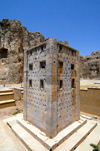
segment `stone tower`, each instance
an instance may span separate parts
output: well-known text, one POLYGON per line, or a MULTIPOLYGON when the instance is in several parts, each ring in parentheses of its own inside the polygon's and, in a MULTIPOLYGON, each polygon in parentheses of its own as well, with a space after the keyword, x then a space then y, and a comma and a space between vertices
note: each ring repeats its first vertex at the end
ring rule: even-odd
POLYGON ((59 132, 72 123, 80 118, 80 107, 79 86, 79 51, 75 50, 67 45, 69 44, 60 42, 53 38, 48 38, 46 41, 41 44, 36 46, 32 49, 28 50, 24 52, 24 109, 23 113, 24 119, 28 121, 40 129, 45 132, 48 137, 52 138, 57 135, 58 131, 59 132))

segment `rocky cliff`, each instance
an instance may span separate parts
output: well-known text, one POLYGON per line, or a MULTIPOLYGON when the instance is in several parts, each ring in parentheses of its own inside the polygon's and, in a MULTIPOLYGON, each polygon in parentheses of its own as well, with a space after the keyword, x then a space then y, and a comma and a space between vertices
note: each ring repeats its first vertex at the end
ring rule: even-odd
POLYGON ((23 58, 24 50, 31 48, 40 43, 44 41, 44 36, 38 32, 29 32, 26 27, 21 26, 21 22, 17 20, 2 19, 4 20, 0 21, 0 84, 11 83, 19 83, 23 81, 23 58))
POLYGON ((97 52, 92 52, 90 55, 86 56, 82 57, 84 56, 80 56, 80 77, 84 79, 88 79, 86 78, 93 79, 100 79, 100 51, 95 51, 97 52))
MULTIPOLYGON (((15 20, 3 19, 4 20, 0 21, 0 84, 15 83, 21 83, 23 80, 23 58, 24 51, 29 49, 44 41, 45 39, 43 35, 38 32, 29 32, 26 27, 21 26, 21 22, 19 20, 15 20)), ((85 56, 86 57, 80 56, 80 77, 85 79, 90 78, 90 79, 95 78, 100 78, 100 51, 96 51, 98 52, 92 52, 91 55, 85 56)), ((67 45, 68 45, 68 41, 64 41, 63 43, 67 45)))

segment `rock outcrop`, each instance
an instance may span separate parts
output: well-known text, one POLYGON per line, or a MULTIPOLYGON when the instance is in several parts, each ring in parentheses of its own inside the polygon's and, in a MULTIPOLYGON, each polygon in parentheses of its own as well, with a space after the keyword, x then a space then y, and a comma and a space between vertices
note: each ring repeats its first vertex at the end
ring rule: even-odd
POLYGON ((87 78, 92 79, 100 79, 100 49, 99 51, 93 52, 89 55, 87 56, 82 57, 84 56, 80 56, 80 77, 84 79, 89 79, 87 78))
MULTIPOLYGON (((43 35, 38 32, 29 32, 26 27, 22 26, 21 27, 21 23, 19 20, 15 20, 3 19, 4 20, 0 21, 0 84, 15 83, 21 83, 23 80, 23 65, 24 51, 29 49, 46 40, 43 35)), ((96 78, 100 78, 100 51, 96 51, 98 52, 92 52, 91 55, 85 56, 86 57, 80 56, 80 77, 84 79, 90 78, 91 79, 96 78)), ((64 41, 63 44, 65 44, 69 46, 68 41, 64 41)))
POLYGON ((4 20, 0 21, 0 84, 11 83, 19 83, 23 81, 23 58, 24 50, 25 50, 29 49, 42 42, 45 40, 44 36, 38 32, 29 32, 26 27, 21 26, 21 22, 17 20, 2 19, 4 20))

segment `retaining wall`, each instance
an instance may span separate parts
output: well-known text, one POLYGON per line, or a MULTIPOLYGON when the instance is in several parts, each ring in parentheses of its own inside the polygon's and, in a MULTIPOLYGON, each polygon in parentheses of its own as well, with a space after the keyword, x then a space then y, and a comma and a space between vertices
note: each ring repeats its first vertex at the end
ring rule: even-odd
POLYGON ((85 112, 96 115, 100 116, 100 88, 89 88, 86 90, 82 90, 81 88, 80 93, 80 111, 85 112))

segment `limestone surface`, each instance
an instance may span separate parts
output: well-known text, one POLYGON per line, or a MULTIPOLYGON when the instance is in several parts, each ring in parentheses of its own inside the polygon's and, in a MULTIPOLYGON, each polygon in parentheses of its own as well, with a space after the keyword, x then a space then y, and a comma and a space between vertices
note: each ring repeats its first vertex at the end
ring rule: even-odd
POLYGON ((80 77, 84 79, 88 79, 86 78, 91 79, 100 79, 100 49, 99 51, 93 52, 89 55, 87 56, 82 57, 84 56, 80 56, 80 77))
POLYGON ((79 87, 80 89, 79 82, 79 51, 76 50, 63 43, 60 42, 53 38, 50 38, 44 42, 43 43, 32 48, 24 52, 24 105, 23 109, 24 113, 24 119, 28 121, 40 129, 45 132, 48 137, 52 138, 57 135, 58 131, 59 132, 72 123, 80 118, 80 106, 79 87))
MULTIPOLYGON (((23 80, 23 54, 24 50, 26 50, 30 49, 35 46, 45 41, 45 39, 43 35, 41 33, 37 32, 29 32, 26 27, 22 26, 20 21, 19 20, 15 20, 3 19, 4 20, 0 21, 0 84, 13 83, 21 83, 23 80)), ((99 79, 100 77, 100 51, 96 51, 98 52, 92 52, 90 55, 86 56, 80 56, 80 77, 84 79, 88 79, 86 78, 93 79, 99 79)), ((65 42, 59 41, 60 42, 69 46, 68 41, 63 41, 65 42)))
POLYGON ((15 20, 3 19, 4 20, 0 21, 0 84, 11 83, 21 83, 23 80, 23 54, 24 50, 31 48, 36 45, 44 41, 44 36, 38 32, 29 32, 26 27, 24 27, 22 26, 20 21, 19 20, 15 20))

